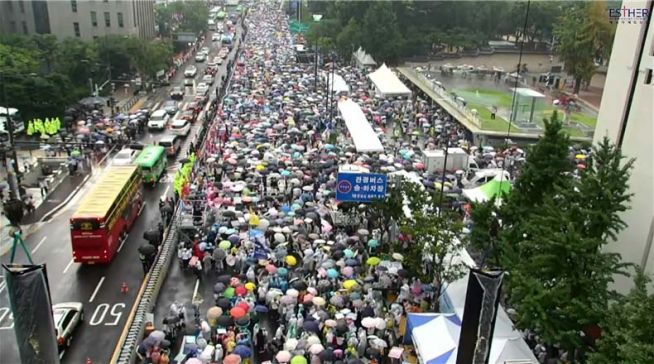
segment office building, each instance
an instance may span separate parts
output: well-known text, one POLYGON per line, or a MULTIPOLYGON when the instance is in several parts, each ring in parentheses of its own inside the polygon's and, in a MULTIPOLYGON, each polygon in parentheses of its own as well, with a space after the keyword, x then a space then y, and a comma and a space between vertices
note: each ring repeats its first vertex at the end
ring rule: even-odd
MULTIPOLYGON (((632 195, 631 209, 622 214, 622 218, 628 226, 619 236, 617 241, 607 248, 620 253, 624 261, 641 265, 650 276, 654 276, 654 130, 654 85, 652 73, 654 66, 654 25, 651 19, 653 1, 623 1, 620 9, 614 9, 614 15, 620 15, 616 32, 594 138, 596 142, 607 136, 621 147, 623 154, 635 160, 629 184, 632 195)), ((620 291, 625 292, 632 286, 627 278, 616 277, 616 288, 620 291)))
POLYGON ((136 36, 147 39, 153 38, 155 34, 155 23, 154 0, 52 0, 48 1, 40 0, 9 0, 0 2, 0 32, 31 34, 54 34, 60 39, 75 37, 88 40, 98 37, 112 34, 117 35, 136 36))

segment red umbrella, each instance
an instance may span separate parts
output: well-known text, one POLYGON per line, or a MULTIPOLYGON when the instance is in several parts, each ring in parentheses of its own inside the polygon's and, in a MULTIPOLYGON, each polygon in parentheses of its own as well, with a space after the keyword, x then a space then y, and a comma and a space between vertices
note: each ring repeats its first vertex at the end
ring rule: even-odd
POLYGON ((240 302, 234 307, 236 308, 240 308, 244 310, 246 314, 249 310, 249 305, 245 302, 240 302))
MULTIPOLYGON (((247 292, 246 288, 243 286, 238 286, 237 288, 236 286, 235 293, 239 296, 244 296, 247 292)), ((244 306, 248 307, 247 304, 244 306)))
POLYGON ((230 310, 230 315, 235 319, 237 319, 245 316, 246 315, 246 311, 241 307, 240 306, 236 306, 230 310))

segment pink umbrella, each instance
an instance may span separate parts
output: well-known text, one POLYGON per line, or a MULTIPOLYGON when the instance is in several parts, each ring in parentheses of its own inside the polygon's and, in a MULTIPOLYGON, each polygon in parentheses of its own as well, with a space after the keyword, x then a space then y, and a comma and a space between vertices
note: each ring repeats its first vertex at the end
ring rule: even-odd
POLYGON ((292 355, 291 354, 289 351, 284 350, 279 352, 278 352, 275 357, 276 360, 281 363, 286 363, 290 361, 292 355))
POLYGON ((343 268, 342 267, 341 272, 342 274, 347 277, 351 277, 353 275, 354 271, 352 267, 351 266, 347 266, 343 268))
POLYGON ((312 301, 314 297, 312 294, 306 294, 303 299, 303 303, 307 303, 312 302, 312 301))
POLYGON ((324 350, 324 346, 320 344, 314 344, 309 348, 309 352, 312 354, 317 355, 321 353, 324 350))
POLYGON ((227 355, 223 360, 223 364, 238 364, 241 362, 241 358, 239 355, 233 354, 229 354, 231 355, 227 355))
MULTIPOLYGON (((202 361, 200 359, 196 358, 191 358, 185 362, 187 363, 185 364, 202 364, 202 361)), ((239 361, 240 363, 240 358, 239 361)))
POLYGON ((419 170, 423 170, 425 167, 426 166, 422 163, 416 163, 415 166, 415 168, 419 170))
POLYGON ((273 265, 272 264, 268 264, 265 269, 269 274, 273 274, 277 272, 277 268, 273 265))

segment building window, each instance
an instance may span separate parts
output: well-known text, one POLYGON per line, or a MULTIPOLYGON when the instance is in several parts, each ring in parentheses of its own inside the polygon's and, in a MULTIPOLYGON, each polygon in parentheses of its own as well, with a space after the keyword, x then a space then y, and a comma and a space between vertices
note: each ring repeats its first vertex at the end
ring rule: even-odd
POLYGON ((118 26, 121 28, 125 27, 124 26, 123 14, 122 12, 118 12, 117 14, 117 18, 118 26))
POLYGON ((90 16, 91 14, 91 23, 93 27, 97 27, 98 26, 97 17, 97 13, 95 11, 91 11, 90 16))
POLYGON ((13 2, 9 1, 8 3, 7 1, 7 5, 9 12, 13 12, 13 2))
POLYGON ((10 28, 12 33, 18 32, 17 31, 16 27, 16 23, 15 21, 11 21, 10 24, 10 28))
POLYGON ((23 0, 19 0, 19 6, 21 13, 25 13, 24 3, 23 0))
POLYGON ((71 0, 71 9, 73 13, 77 13, 77 1, 75 0, 71 0))
POLYGON ((104 16, 105 24, 106 27, 110 27, 111 26, 110 13, 108 12, 104 12, 104 16))
POLYGON ((79 23, 77 22, 75 22, 73 23, 75 35, 76 37, 80 37, 81 36, 79 23))
POLYGON ((23 33, 27 35, 28 33, 28 29, 26 21, 21 21, 22 25, 23 33))

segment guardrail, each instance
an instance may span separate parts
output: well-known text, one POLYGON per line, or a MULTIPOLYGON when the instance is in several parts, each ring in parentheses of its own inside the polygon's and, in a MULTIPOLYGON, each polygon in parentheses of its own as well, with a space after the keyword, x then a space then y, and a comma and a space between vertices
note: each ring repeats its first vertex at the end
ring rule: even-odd
POLYGON ((144 281, 145 286, 136 304, 136 308, 128 330, 124 338, 119 338, 122 342, 122 347, 115 362, 113 363, 124 364, 129 364, 133 363, 137 347, 143 335, 146 321, 146 315, 152 312, 162 285, 165 280, 171 261, 175 255, 178 231, 175 227, 180 217, 181 211, 178 205, 165 236, 164 241, 153 265, 146 277, 144 281))

